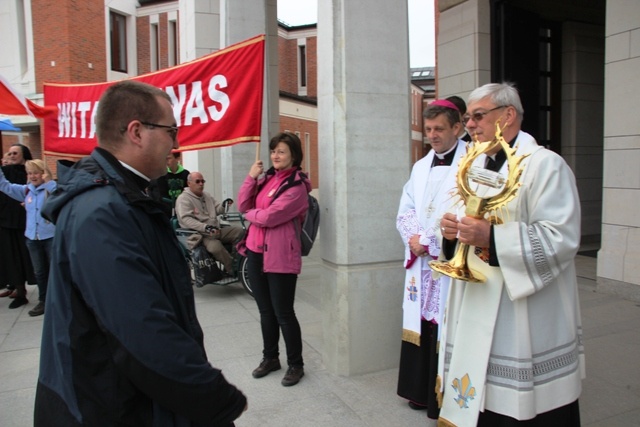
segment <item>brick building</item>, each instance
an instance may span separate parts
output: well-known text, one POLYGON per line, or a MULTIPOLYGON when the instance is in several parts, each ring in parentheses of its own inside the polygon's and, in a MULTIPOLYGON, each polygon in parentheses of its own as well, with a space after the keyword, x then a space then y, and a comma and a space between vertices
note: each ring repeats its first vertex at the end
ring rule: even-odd
MULTIPOLYGON (((0 14, 10 16, 12 26, 0 28, 3 40, 7 40, 8 55, 4 65, 0 62, 0 72, 17 89, 36 102, 42 103, 43 82, 88 83, 118 80, 170 67, 180 62, 180 2, 176 0, 122 0, 111 2, 105 7, 103 0, 86 0, 79 6, 71 0, 63 0, 54 3, 44 0, 29 0, 21 10, 18 2, 0 4, 0 14)), ((291 131, 300 137, 305 155, 302 167, 309 175, 314 189, 319 187, 317 101, 317 24, 293 26, 278 21, 279 118, 281 131, 291 131)), ((2 132, 2 153, 12 144, 18 142, 29 146, 34 156, 45 160, 54 173, 56 161, 62 158, 49 153, 43 153, 43 136, 39 120, 26 116, 11 118, 22 132, 2 132)), ((422 74, 412 77, 412 161, 420 159, 428 150, 422 134, 422 104, 433 98, 434 70, 430 67, 429 88, 423 87, 422 74)))
MULTIPOLYGON (((103 0, 86 0, 79 5, 71 0, 52 2, 42 0, 31 0, 29 11, 27 2, 22 10, 17 3, 3 2, 0 6, 0 14, 8 16, 15 27, 0 28, 3 40, 8 40, 9 55, 3 66, 0 62, 0 71, 14 87, 36 102, 42 103, 43 82, 90 83, 117 80, 171 67, 179 62, 179 1, 139 1, 141 7, 136 7, 136 2, 127 0, 112 2, 106 10, 103 0)), ((280 85, 281 129, 296 133, 302 140, 306 156, 303 167, 310 175, 315 188, 318 184, 317 140, 316 55, 316 25, 293 27, 279 22, 280 85)), ((38 120, 27 116, 11 117, 15 125, 21 128, 21 132, 3 132, 2 137, 2 152, 6 152, 11 143, 21 143, 28 146, 35 158, 44 158, 55 175, 55 164, 61 157, 43 153, 43 134, 38 120)))
POLYGON ((297 26, 291 26, 279 21, 278 26, 279 82, 279 95, 280 130, 293 132, 300 137, 303 146, 304 158, 302 167, 309 174, 313 188, 318 188, 318 136, 317 113, 317 31, 316 24, 297 26))
MULTIPOLYGON (((87 0, 79 3, 71 0, 52 2, 44 0, 31 0, 24 2, 1 2, 0 15, 9 16, 8 22, 13 26, 3 27, 0 31, 3 40, 10 41, 5 45, 7 56, 0 66, 0 72, 14 87, 36 102, 42 103, 43 82, 90 83, 118 80, 178 64, 178 33, 177 29, 178 1, 139 1, 141 7, 136 7, 136 1, 123 0, 111 2, 107 9, 103 0, 87 0)), ((2 136, 2 153, 12 144, 18 142, 28 146, 35 158, 43 158, 55 174, 55 164, 61 157, 43 153, 43 134, 38 120, 28 116, 11 117, 15 125, 21 128, 22 132, 4 132, 2 136)))

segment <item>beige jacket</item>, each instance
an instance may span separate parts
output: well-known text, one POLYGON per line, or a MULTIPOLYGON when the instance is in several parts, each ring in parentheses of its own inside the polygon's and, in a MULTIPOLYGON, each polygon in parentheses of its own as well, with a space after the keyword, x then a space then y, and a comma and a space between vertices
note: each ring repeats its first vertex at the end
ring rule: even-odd
POLYGON ((201 197, 196 196, 189 188, 187 188, 177 197, 175 208, 178 221, 181 227, 195 230, 206 235, 205 228, 208 224, 218 228, 220 226, 216 215, 224 213, 224 208, 208 192, 204 191, 201 197))

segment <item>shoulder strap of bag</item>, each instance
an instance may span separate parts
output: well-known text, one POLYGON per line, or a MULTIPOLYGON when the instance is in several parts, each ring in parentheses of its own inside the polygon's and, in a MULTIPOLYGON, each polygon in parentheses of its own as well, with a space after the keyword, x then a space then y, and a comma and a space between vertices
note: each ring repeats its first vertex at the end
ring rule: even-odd
POLYGON ((296 175, 299 174, 304 178, 306 178, 306 174, 299 169, 290 175, 287 179, 284 184, 280 186, 272 198, 272 202, 280 195, 290 188, 294 187, 303 183, 303 180, 296 180, 296 175))

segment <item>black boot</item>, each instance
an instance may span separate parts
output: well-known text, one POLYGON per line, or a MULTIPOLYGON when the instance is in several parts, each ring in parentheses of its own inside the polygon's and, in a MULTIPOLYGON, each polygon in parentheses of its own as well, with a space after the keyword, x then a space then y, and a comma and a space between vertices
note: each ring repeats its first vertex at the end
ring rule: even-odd
POLYGON ((10 303, 9 307, 10 309, 14 309, 22 306, 27 304, 28 302, 27 298, 24 296, 18 296, 10 303))
POLYGON ((263 358, 258 367, 251 373, 254 378, 261 378, 267 375, 271 372, 281 369, 281 367, 279 359, 271 359, 263 358))

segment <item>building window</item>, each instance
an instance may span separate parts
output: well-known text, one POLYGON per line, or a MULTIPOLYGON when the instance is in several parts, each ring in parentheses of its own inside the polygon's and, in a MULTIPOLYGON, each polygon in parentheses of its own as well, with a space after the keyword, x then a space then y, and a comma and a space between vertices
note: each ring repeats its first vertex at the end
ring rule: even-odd
POLYGON ((111 70, 126 73, 127 71, 127 54, 126 31, 126 16, 114 12, 110 12, 110 31, 111 53, 111 70))
POLYGON ((306 45, 299 45, 298 48, 299 70, 299 84, 300 88, 307 88, 307 64, 306 45))
POLYGON ((178 54, 177 25, 177 21, 171 19, 168 23, 168 65, 173 66, 178 64, 178 54))
POLYGON ((151 24, 150 29, 150 51, 151 67, 151 71, 156 71, 160 69, 160 52, 159 48, 160 44, 160 37, 158 24, 151 24))

